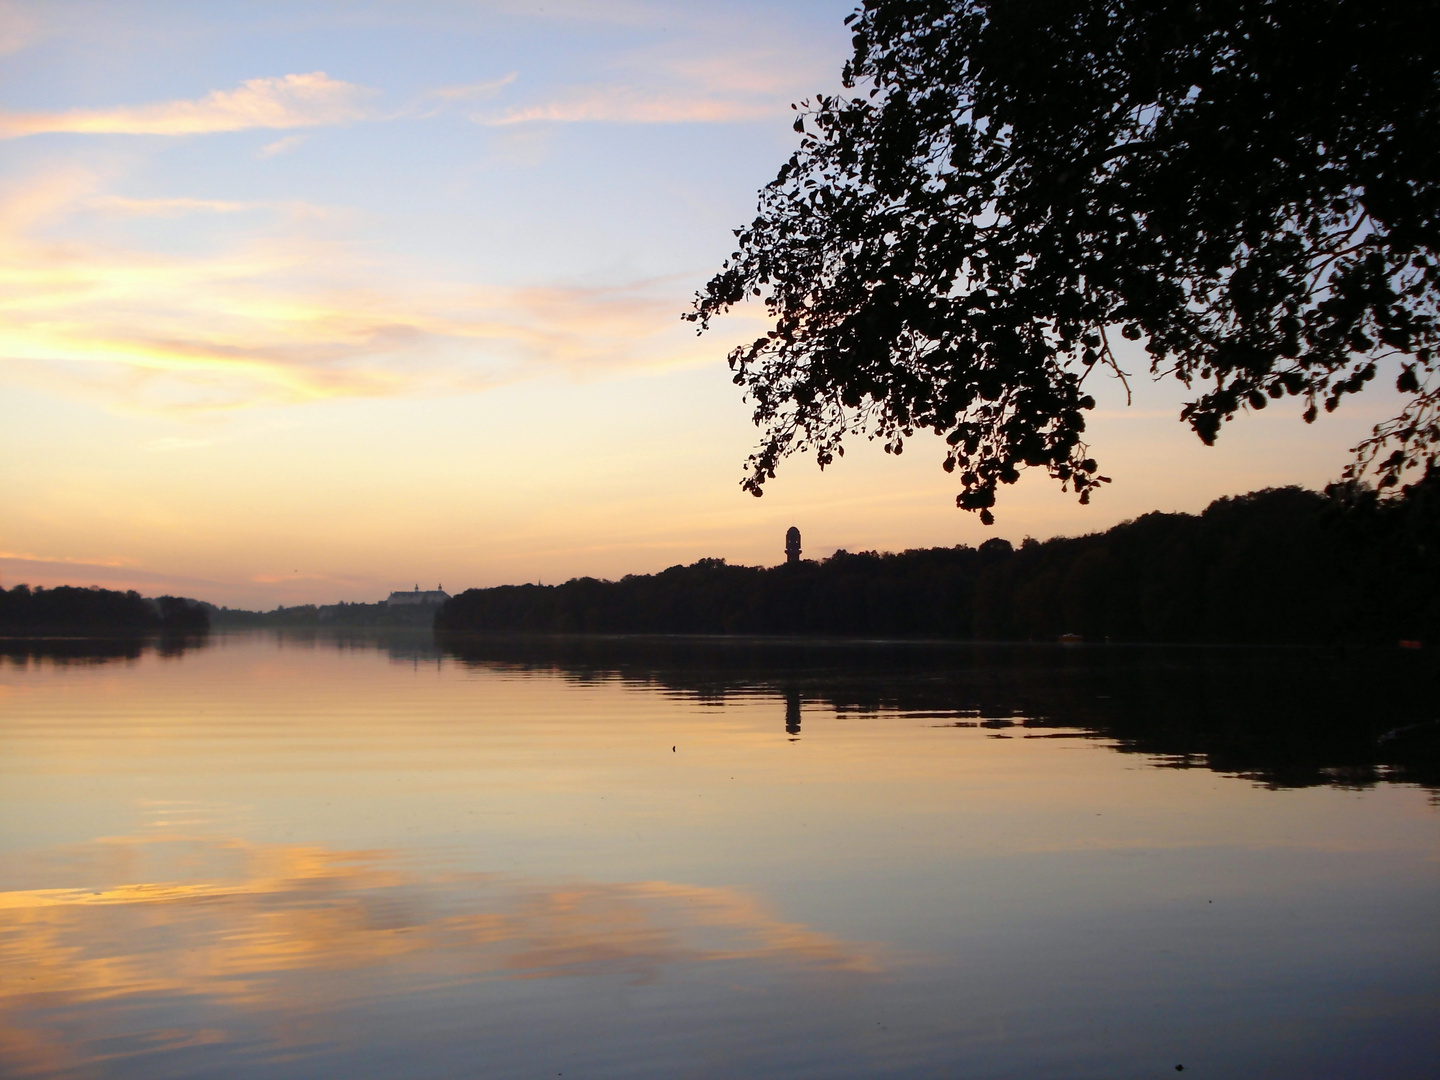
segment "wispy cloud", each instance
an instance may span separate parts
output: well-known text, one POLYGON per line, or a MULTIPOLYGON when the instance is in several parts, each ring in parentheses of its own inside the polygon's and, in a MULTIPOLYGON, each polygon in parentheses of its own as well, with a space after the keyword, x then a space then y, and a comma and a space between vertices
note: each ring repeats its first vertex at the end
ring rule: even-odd
POLYGON ((636 49, 615 58, 598 79, 557 89, 544 99, 472 114, 474 121, 491 126, 541 122, 654 124, 744 122, 787 116, 789 103, 837 80, 835 59, 828 51, 797 44, 756 46, 750 26, 727 25, 721 20, 710 27, 711 33, 688 41, 636 49))
POLYGON ((663 3, 649 3, 636 0, 484 0, 482 8, 499 13, 565 23, 585 22, 627 26, 652 26, 667 16, 667 5, 663 3))
POLYGON ((448 101, 468 101, 492 97, 504 88, 517 80, 518 73, 512 72, 498 79, 437 88, 429 92, 430 96, 448 101))
POLYGON ((396 115, 417 119, 427 119, 445 112, 464 108, 497 96, 518 79, 518 73, 512 72, 499 78, 469 83, 437 87, 427 91, 396 115))
POLYGON ((131 567, 137 564, 135 559, 122 557, 96 558, 85 558, 65 556, 48 556, 22 552, 0 551, 0 561, 63 565, 99 568, 114 568, 131 567))
POLYGON ((329 220, 277 205, 239 231, 186 226, 184 251, 116 245, 89 238, 84 217, 96 204, 158 214, 190 211, 211 217, 230 205, 170 199, 107 203, 93 194, 93 179, 76 174, 43 177, 0 196, 0 363, 11 380, 86 393, 126 407, 163 411, 226 408, 342 397, 377 397, 485 387, 554 373, 583 378, 703 362, 713 358, 678 319, 686 283, 650 280, 608 285, 499 286, 408 275, 378 254, 332 234, 329 220))
POLYGON ((307 140, 308 136, 302 135, 291 135, 265 145, 257 152, 257 156, 264 159, 287 153, 297 148, 307 140))
POLYGON ((472 117, 476 122, 489 126, 500 126, 535 122, 576 123, 592 122, 646 124, 703 123, 727 123, 748 121, 776 115, 774 104, 717 97, 688 96, 638 90, 624 86, 578 87, 555 100, 472 117))
POLYGON ((331 78, 323 72, 248 80, 232 91, 214 91, 200 100, 180 100, 144 105, 45 113, 0 112, 0 139, 50 133, 184 135, 239 131, 249 129, 282 129, 340 124, 366 119, 372 114, 366 104, 375 91, 331 78))
POLYGON ((54 587, 59 585, 96 584, 115 589, 135 589, 149 595, 172 594, 195 595, 213 595, 227 584, 215 580, 144 570, 137 559, 120 556, 77 557, 0 551, 0 585, 9 586, 23 582, 35 586, 54 587))
POLYGON ((257 208, 257 204, 231 201, 184 198, 162 198, 140 199, 116 196, 100 196, 88 201, 88 205, 95 209, 131 216, 175 216, 199 212, 229 214, 257 208))
POLYGON ((0 55, 18 52, 31 45, 43 35, 40 22, 31 11, 14 2, 0 2, 0 55))

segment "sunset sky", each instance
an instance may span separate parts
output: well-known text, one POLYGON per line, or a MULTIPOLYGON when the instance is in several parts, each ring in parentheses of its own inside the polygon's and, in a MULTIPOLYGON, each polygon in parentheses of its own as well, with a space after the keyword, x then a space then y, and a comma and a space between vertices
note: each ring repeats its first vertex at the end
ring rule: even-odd
POLYGON ((1306 428, 1293 401, 1241 419, 1208 450, 1178 422, 1179 388, 1148 385, 1139 359, 1136 402, 1106 384, 1089 442, 1114 484, 1085 508, 1040 475, 1003 492, 992 531, 957 509, 938 445, 917 439, 898 460, 862 444, 822 475, 810 459, 791 459, 761 501, 740 491, 743 461, 758 437, 723 362, 730 345, 757 333, 759 310, 740 314, 699 339, 679 315, 719 262, 792 145, 790 102, 839 87, 849 0, 654 2, 620 0, 202 3, 0 2, 0 582, 131 587, 247 606, 382 599, 391 588, 472 586, 648 572, 709 555, 752 564, 781 562, 785 527, 800 526, 807 556, 1096 531, 1150 510, 1198 510, 1216 496, 1293 482, 1318 487, 1339 474, 1351 446, 1395 406, 1381 390, 1306 428))

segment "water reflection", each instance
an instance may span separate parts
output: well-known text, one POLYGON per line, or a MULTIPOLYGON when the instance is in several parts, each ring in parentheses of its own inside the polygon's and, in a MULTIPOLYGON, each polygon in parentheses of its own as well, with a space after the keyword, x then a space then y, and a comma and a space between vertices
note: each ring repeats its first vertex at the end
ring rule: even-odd
POLYGON ((341 628, 335 629, 310 628, 288 628, 259 632, 287 648, 321 649, 345 651, 384 651, 393 662, 432 663, 446 655, 434 634, 427 629, 406 628, 394 629, 341 628))
POLYGON ((717 703, 734 696, 773 695, 784 702, 783 728, 792 739, 800 736, 802 698, 845 715, 897 714, 955 722, 981 716, 1003 726, 1022 725, 1028 737, 1044 737, 1054 729, 1078 729, 1172 768, 1206 767, 1280 788, 1326 785, 1363 789, 1384 781, 1414 783, 1440 790, 1440 731, 1435 703, 1440 697, 1440 676, 1431 657, 1407 653, 1286 649, 1019 646, 706 638, 451 636, 440 639, 445 653, 468 665, 499 670, 552 672, 577 682, 609 678, 717 703))
POLYGON ((801 696, 798 690, 791 688, 785 692, 785 730, 787 735, 798 738, 801 731, 801 696))
POLYGON ((227 1041, 223 1023, 235 1024, 235 1012, 302 1010, 318 996, 331 1008, 376 992, 372 979, 383 976, 387 994, 417 994, 485 980, 618 977, 632 984, 653 984, 665 969, 679 966, 767 964, 846 977, 878 972, 877 951, 773 916, 759 900, 741 890, 654 881, 543 880, 496 874, 426 870, 395 851, 334 851, 317 846, 250 843, 236 837, 114 837, 48 851, 7 868, 7 878, 30 878, 40 887, 0 890, 0 1074, 55 1074, 61 1056, 66 1068, 123 1053, 177 1049, 163 1027, 125 1035, 145 1003, 172 1014, 184 998, 229 1019, 184 1038, 227 1041), (59 1018, 71 1031, 63 1047, 49 1046, 37 1065, 34 1032, 59 1018))
POLYGON ((194 650, 207 647, 211 642, 208 634, 186 634, 182 635, 135 636, 111 638, 70 638, 0 637, 0 656, 15 668, 44 664, 93 666, 120 661, 136 661, 152 651, 163 657, 174 658, 194 650))
MULTIPOLYGON (((792 741, 801 737, 804 702, 845 715, 898 714, 968 726, 969 718, 984 718, 989 725, 1021 724, 1027 737, 1074 737, 1077 731, 1172 768, 1209 768, 1279 788, 1327 785, 1361 789, 1390 780, 1440 790, 1440 672, 1430 654, 1353 650, 1015 646, 787 639, 608 636, 434 636, 429 631, 301 630, 270 631, 267 636, 285 649, 384 652, 395 664, 436 665, 447 659, 496 671, 557 674, 574 684, 612 680, 718 704, 735 697, 772 696, 783 702, 782 728, 792 741)), ((85 666, 137 661, 150 652, 171 660, 215 644, 208 636, 101 639, 0 639, 0 655, 14 667, 41 664, 85 666)))
POLYGON ((1430 1076, 1436 1054, 1435 814, 1389 750, 1427 728, 1385 735, 1426 710, 1388 660, 1303 654, 867 646, 761 641, 512 640, 435 643, 422 635, 218 634, 201 648, 24 658, 0 670, 0 1076, 135 1078, 570 1076, 1147 1076, 1186 1066, 1218 1076, 1430 1076), (1207 768, 1243 772, 1282 792, 1222 779, 1207 768))

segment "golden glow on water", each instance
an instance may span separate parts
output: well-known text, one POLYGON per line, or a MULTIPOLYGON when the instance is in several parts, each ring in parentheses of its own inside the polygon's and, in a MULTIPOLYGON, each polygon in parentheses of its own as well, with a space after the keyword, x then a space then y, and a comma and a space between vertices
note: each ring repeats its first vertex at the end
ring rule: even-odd
POLYGON ((16 1076, 391 1075, 382 1062, 429 1047, 405 1075, 446 1075, 483 1050, 492 1075, 519 1075, 561 1053, 555 1072, 674 1075, 722 1047, 736 1073, 926 1071, 945 1063, 996 1076, 1025 1060, 1042 1070, 1081 1060, 1125 1076, 1135 1054, 1195 1053, 1222 1029, 1242 1053, 1248 1019, 1291 1001, 1310 1003, 1291 1018, 1318 1048, 1344 1030, 1362 1046, 1382 1028, 1407 1053, 1428 1047, 1413 1025, 1435 997, 1437 942, 1426 916, 1440 888, 1435 804, 1418 788, 1270 790, 1204 769, 1163 769, 1075 730, 952 726, 940 714, 844 710, 807 697, 792 731, 785 697, 741 686, 700 695, 656 679, 482 663, 257 636, 221 638, 200 651, 106 663, 9 663, 0 674, 0 1073, 16 1076), (1392 988, 1369 1020, 1340 1020, 1381 970, 1392 988), (1120 1033, 1100 1046, 1077 1040, 1072 1015, 1120 1033), (905 1016, 907 1037, 885 1041, 905 1016))
POLYGON ((250 1004, 275 1004, 275 974, 294 971, 341 973, 384 965, 390 979, 523 978, 616 974, 651 982, 667 964, 772 961, 832 972, 876 972, 875 952, 773 917, 756 899, 736 890, 651 882, 621 883, 549 882, 470 873, 426 876, 397 869, 394 853, 348 852, 200 837, 167 839, 114 838, 64 852, 71 869, 102 876, 104 866, 162 864, 173 870, 230 865, 233 877, 118 883, 105 888, 31 889, 0 893, 0 994, 8 1010, 154 994, 192 994, 250 1004))

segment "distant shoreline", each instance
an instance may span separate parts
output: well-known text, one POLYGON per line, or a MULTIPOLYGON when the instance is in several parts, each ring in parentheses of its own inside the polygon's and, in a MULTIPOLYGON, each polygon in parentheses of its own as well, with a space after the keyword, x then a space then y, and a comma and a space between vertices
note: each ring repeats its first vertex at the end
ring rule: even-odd
POLYGON ((58 586, 53 588, 31 587, 22 583, 8 590, 0 589, 0 636, 47 637, 142 637, 152 635, 182 636, 208 633, 211 624, 208 606, 194 599, 170 596, 147 598, 132 590, 124 592, 93 587, 58 586))
POLYGON ((1157 644, 1302 646, 1355 645, 1434 647, 1440 638, 1440 475, 1432 473, 1397 498, 1383 501, 1367 489, 1273 489, 1215 501, 1200 515, 1152 513, 1094 535, 1011 544, 1006 540, 891 553, 839 551, 820 562, 795 560, 775 567, 739 566, 714 557, 612 582, 583 576, 555 585, 522 584, 468 590, 441 603, 389 601, 284 607, 265 612, 225 608, 192 599, 73 587, 0 589, 0 635, 81 637, 251 629, 365 631, 430 630, 443 634, 678 635, 722 638, 971 643, 1157 644))
POLYGON ((1090 536, 1023 542, 1018 548, 998 538, 978 546, 911 550, 898 554, 837 552, 828 559, 765 567, 734 566, 715 558, 610 582, 581 577, 558 585, 517 585, 467 590, 443 604, 434 623, 441 633, 557 633, 745 635, 963 641, 1028 642, 1315 645, 1425 643, 1440 640, 1440 480, 1431 477, 1404 497, 1383 503, 1366 491, 1312 492, 1297 488, 1274 489, 1215 501, 1201 515, 1153 513, 1090 536))

